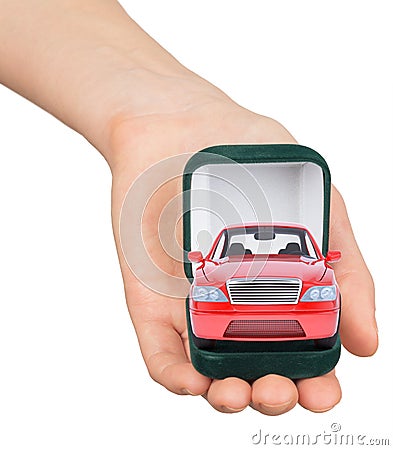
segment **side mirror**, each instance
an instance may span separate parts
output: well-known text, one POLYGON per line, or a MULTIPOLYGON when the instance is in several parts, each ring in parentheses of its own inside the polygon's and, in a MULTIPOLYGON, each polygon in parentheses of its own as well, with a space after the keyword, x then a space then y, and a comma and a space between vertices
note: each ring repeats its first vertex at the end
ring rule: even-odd
POLYGON ((328 262, 332 262, 330 263, 338 262, 341 258, 341 252, 339 251, 328 251, 325 259, 327 263, 328 262))
POLYGON ((190 262, 194 263, 198 263, 203 261, 204 259, 201 251, 192 251, 188 253, 188 258, 190 262))

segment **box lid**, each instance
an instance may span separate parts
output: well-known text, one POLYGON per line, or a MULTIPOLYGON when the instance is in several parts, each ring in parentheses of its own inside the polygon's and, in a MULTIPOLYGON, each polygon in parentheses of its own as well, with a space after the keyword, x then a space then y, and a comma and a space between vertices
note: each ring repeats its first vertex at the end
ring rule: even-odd
POLYGON ((196 153, 188 160, 183 173, 183 226, 184 272, 191 283, 193 279, 193 268, 187 257, 188 251, 201 250, 205 256, 222 229, 235 224, 258 223, 300 223, 310 230, 324 255, 328 249, 330 201, 330 173, 326 162, 320 154, 310 148, 295 144, 241 144, 237 145, 222 145, 207 148, 196 153))

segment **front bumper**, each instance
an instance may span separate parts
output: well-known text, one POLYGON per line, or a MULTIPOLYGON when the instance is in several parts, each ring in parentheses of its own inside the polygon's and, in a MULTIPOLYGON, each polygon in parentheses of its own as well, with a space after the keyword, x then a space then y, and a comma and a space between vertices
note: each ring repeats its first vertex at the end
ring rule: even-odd
POLYGON ((192 329, 195 336, 206 339, 248 341, 283 341, 292 340, 319 339, 333 336, 337 330, 339 319, 339 308, 328 311, 308 311, 296 312, 292 311, 263 313, 237 312, 222 311, 218 312, 211 311, 207 312, 203 312, 190 309, 190 314, 192 329), (284 331, 280 336, 278 330, 275 336, 263 336, 265 337, 252 336, 252 331, 247 332, 241 336, 228 336, 227 330, 233 328, 234 322, 245 324, 250 326, 250 330, 253 328, 253 324, 270 323, 270 329, 280 323, 298 323, 304 332, 302 336, 294 335, 284 331))

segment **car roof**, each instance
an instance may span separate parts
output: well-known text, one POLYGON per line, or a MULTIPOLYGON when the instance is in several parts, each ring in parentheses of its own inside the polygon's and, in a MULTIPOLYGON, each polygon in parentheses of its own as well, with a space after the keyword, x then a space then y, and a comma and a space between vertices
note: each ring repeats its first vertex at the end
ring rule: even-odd
POLYGON ((223 230, 228 229, 243 228, 262 227, 277 227, 298 228, 303 229, 308 231, 307 227, 301 224, 293 222, 249 222, 247 223, 233 224, 224 228, 223 229, 223 230))

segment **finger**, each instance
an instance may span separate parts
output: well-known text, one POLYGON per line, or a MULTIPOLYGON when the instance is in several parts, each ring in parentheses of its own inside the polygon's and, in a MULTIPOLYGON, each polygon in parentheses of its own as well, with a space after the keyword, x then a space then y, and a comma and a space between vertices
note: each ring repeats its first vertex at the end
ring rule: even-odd
POLYGON ((360 356, 368 356, 374 354, 378 346, 377 328, 375 318, 375 301, 373 280, 364 261, 355 239, 343 199, 337 190, 333 187, 332 196, 331 227, 330 238, 330 248, 342 251, 342 259, 333 266, 342 297, 342 310, 340 326, 340 335, 344 346, 351 352, 360 356))
POLYGON ((240 412, 248 406, 251 400, 251 386, 246 381, 232 377, 221 380, 213 380, 207 394, 207 401, 217 410, 226 413, 231 413, 240 412))
POLYGON ((325 412, 333 408, 341 399, 341 389, 338 381, 335 375, 334 371, 322 376, 313 378, 299 380, 296 382, 299 398, 299 404, 310 411, 317 412, 325 412))
POLYGON ((252 407, 264 414, 273 416, 282 414, 293 408, 296 404, 298 400, 298 394, 296 386, 293 381, 282 376, 272 374, 263 377, 255 381, 252 386, 252 407))
POLYGON ((140 323, 134 323, 137 333, 143 357, 150 375, 153 379, 174 393, 181 394, 200 395, 206 392, 210 385, 211 380, 201 374, 193 367, 186 354, 182 340, 178 332, 168 323, 157 320, 140 323))

